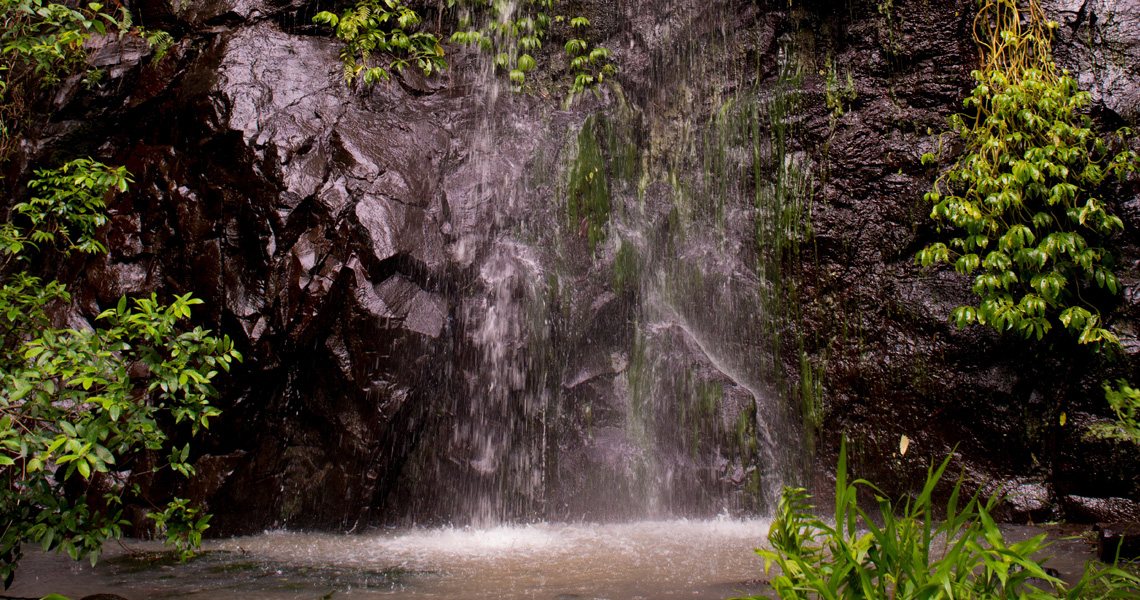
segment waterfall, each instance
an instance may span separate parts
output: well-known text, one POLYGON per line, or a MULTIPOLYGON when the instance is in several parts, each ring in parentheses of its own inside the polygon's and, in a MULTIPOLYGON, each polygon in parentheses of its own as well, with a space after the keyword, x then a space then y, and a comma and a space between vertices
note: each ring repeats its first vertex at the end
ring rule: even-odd
MULTIPOLYGON (((797 94, 794 60, 786 56, 778 90, 757 88, 754 75, 728 51, 750 32, 737 32, 716 4, 696 13, 625 1, 616 10, 628 22, 659 19, 652 47, 674 47, 675 54, 650 57, 653 87, 628 91, 606 82, 564 107, 539 100, 542 86, 516 88, 496 66, 495 51, 470 54, 479 65, 469 93, 482 110, 464 124, 466 134, 453 166, 463 184, 448 195, 452 212, 477 225, 460 233, 451 258, 468 269, 452 300, 459 308, 449 395, 404 471, 397 493, 407 521, 478 525, 549 520, 621 520, 751 514, 770 510, 781 485, 797 480, 803 450, 782 371, 780 335, 792 303, 779 266, 802 234, 811 182, 807 159, 793 153, 788 142, 790 106, 797 94)), ((510 19, 529 5, 500 1, 498 19, 510 19)), ((627 55, 643 52, 645 40, 626 33, 627 55)))

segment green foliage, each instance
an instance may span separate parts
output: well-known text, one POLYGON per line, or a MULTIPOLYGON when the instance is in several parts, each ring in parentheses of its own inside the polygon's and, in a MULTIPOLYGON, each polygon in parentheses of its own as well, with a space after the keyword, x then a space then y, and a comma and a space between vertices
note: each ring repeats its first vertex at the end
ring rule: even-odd
POLYGON ((448 0, 448 7, 459 6, 462 10, 458 31, 452 35, 452 42, 475 46, 482 52, 495 55, 495 67, 504 71, 519 90, 525 82, 527 74, 538 64, 534 57, 555 24, 566 23, 571 34, 563 46, 569 59, 573 82, 570 87, 571 93, 578 93, 614 74, 617 69, 609 62, 610 54, 608 49, 591 46, 585 37, 591 22, 583 16, 569 17, 566 13, 572 8, 570 0, 525 0, 515 3, 504 0, 448 0))
POLYGON ((83 65, 86 54, 82 45, 92 32, 105 32, 105 25, 95 12, 100 5, 91 4, 86 11, 39 0, 0 0, 0 11, 4 23, 0 30, 0 162, 10 153, 16 132, 28 115, 29 94, 47 86, 55 85, 62 77, 83 65))
POLYGON ((825 88, 825 99, 827 107, 831 112, 831 119, 834 126, 834 121, 845 114, 845 102, 854 101, 857 97, 853 76, 849 69, 846 73, 845 82, 841 82, 838 71, 832 58, 828 56, 827 63, 827 76, 825 88))
MULTIPOLYGON (((1081 298, 1081 283, 1092 282, 1114 294, 1121 287, 1112 270, 1112 255, 1102 246, 1105 239, 1123 227, 1120 219, 1107 213, 1097 193, 1108 176, 1121 177, 1136 169, 1137 155, 1129 150, 1113 154, 1080 110, 1088 105, 1089 94, 1078 91, 1076 81, 1066 73, 1058 74, 1049 56, 1050 31, 1057 25, 1045 22, 1034 0, 1021 9, 1013 1, 987 2, 978 16, 978 38, 987 62, 972 74, 978 85, 964 103, 972 114, 951 117, 951 125, 965 144, 965 153, 925 197, 934 205, 931 218, 954 229, 948 244, 934 243, 920 252, 917 260, 924 266, 951 261, 960 274, 982 271, 974 279, 973 291, 981 297, 979 305, 957 308, 952 318, 960 327, 975 322, 1041 339, 1057 322, 1077 335, 1080 344, 1117 345, 1116 337, 1104 327, 1096 308, 1081 298)), ((1118 137, 1130 135, 1129 130, 1120 130, 1118 137)), ((936 160, 928 154, 923 162, 936 160)))
POLYGON ((584 123, 577 139, 577 154, 570 171, 567 189, 567 213, 570 230, 578 229, 586 232, 592 252, 605 235, 605 229, 609 222, 611 209, 611 197, 605 161, 593 130, 595 119, 591 116, 584 123))
MULTIPOLYGON (((0 534, 0 578, 9 583, 19 562, 22 542, 37 542, 44 548, 95 560, 105 540, 119 536, 124 523, 120 504, 128 493, 118 472, 153 466, 154 462, 139 463, 140 453, 164 451, 170 445, 167 429, 159 423, 172 423, 195 433, 219 413, 210 403, 214 378, 241 357, 227 337, 218 338, 200 328, 182 332, 179 323, 190 316, 190 307, 202 302, 186 294, 165 307, 154 297, 120 301, 97 317, 98 328, 58 329, 51 318, 71 300, 65 287, 57 281, 46 282, 27 273, 31 250, 67 254, 73 250, 89 253, 106 251, 95 235, 105 221, 103 196, 126 189, 130 179, 126 171, 81 158, 54 170, 38 170, 31 201, 15 206, 15 220, 0 227, 0 253, 4 258, 0 291, 0 469, 0 512, 10 519, 0 534), (89 490, 109 489, 102 501, 92 505, 89 490)), ((170 468, 185 475, 193 473, 187 444, 153 468, 170 468)), ((184 504, 164 512, 168 524, 175 515, 193 516, 184 504)), ((178 539, 190 544, 200 540, 200 526, 196 535, 178 530, 178 539)))
POLYGON ((177 548, 181 562, 195 556, 195 549, 200 548, 204 531, 209 528, 208 523, 212 515, 207 514, 201 514, 200 510, 189 506, 188 500, 176 498, 160 512, 153 512, 146 515, 156 521, 159 531, 164 534, 166 545, 177 548))
POLYGON ((25 230, 10 222, 0 226, 0 242, 6 246, 4 254, 9 258, 21 257, 26 244, 60 244, 69 252, 75 250, 87 253, 106 252, 106 248, 96 240, 96 230, 106 222, 104 196, 110 190, 125 191, 131 181, 124 167, 113 168, 88 159, 78 159, 53 170, 37 170, 35 179, 28 185, 34 194, 30 201, 16 204, 12 210, 27 219, 31 229, 25 230))
MULTIPOLYGON (((118 31, 120 39, 130 31, 140 32, 156 51, 156 60, 160 59, 172 42, 170 35, 160 31, 144 32, 132 28, 130 12, 120 6, 120 19, 102 11, 103 5, 99 3, 62 4, 39 0, 0 0, 0 18, 3 22, 0 32, 0 163, 8 157, 19 131, 31 116, 33 99, 38 92, 56 85, 66 76, 87 70, 85 42, 94 34, 105 35, 109 26, 118 31)), ((89 81, 94 83, 97 71, 91 71, 89 81)))
POLYGON ((390 80, 390 70, 401 71, 413 63, 426 74, 446 68, 443 50, 436 35, 424 32, 408 33, 421 22, 418 14, 397 0, 362 0, 353 8, 346 9, 340 17, 326 10, 319 13, 312 20, 332 27, 344 44, 340 54, 344 67, 344 78, 349 84, 361 77, 366 84, 390 80), (384 66, 368 66, 371 56, 387 53, 393 59, 384 66))
POLYGON ((4 0, 0 7, 5 17, 5 27, 0 36, 0 42, 5 60, 0 70, 3 74, 2 86, 6 89, 16 84, 19 79, 35 75, 43 85, 50 85, 58 82, 61 77, 83 62, 85 55, 81 45, 93 33, 105 34, 104 13, 97 13, 102 5, 94 3, 88 4, 85 10, 39 0, 4 0))
POLYGON ((1107 401, 1117 417, 1117 422, 1110 425, 1106 424, 1095 424, 1090 427, 1090 432, 1093 436, 1104 439, 1111 439, 1131 441, 1140 445, 1140 391, 1132 387, 1124 380, 1119 380, 1114 387, 1105 382, 1104 387, 1107 401))
MULTIPOLYGON (((580 93, 614 73, 617 69, 609 62, 610 54, 608 49, 600 47, 590 49, 588 44, 584 39, 575 38, 568 41, 565 46, 566 53, 571 57, 570 66, 574 76, 574 81, 570 88, 572 93, 580 93)), ((576 34, 579 29, 589 27, 589 21, 583 17, 571 19, 571 26, 576 34)))
POLYGON ((163 59, 175 43, 174 38, 167 32, 160 30, 154 30, 144 29, 140 27, 138 31, 154 52, 154 56, 151 64, 156 64, 163 59))
POLYGON ((877 487, 861 479, 848 484, 845 445, 841 451, 837 475, 834 523, 816 516, 804 489, 785 489, 769 534, 770 550, 756 550, 765 559, 766 571, 775 563, 781 572, 770 581, 779 598, 786 600, 968 600, 1084 598, 1096 587, 1096 598, 1135 598, 1140 579, 1118 568, 1088 568, 1082 580, 1071 588, 1042 568, 1045 559, 1034 556, 1048 547, 1044 533, 1022 542, 1008 544, 990 514, 997 500, 963 497, 960 478, 952 490, 943 520, 935 517, 932 496, 949 463, 950 457, 928 471, 925 484, 919 495, 891 503, 877 487), (872 516, 859 507, 857 497, 861 488, 873 495, 879 510, 872 516))
MULTIPOLYGON (((1047 20, 1035 0, 982 0, 973 33, 983 53, 983 66, 971 73, 978 85, 964 103, 971 113, 952 116, 950 123, 965 145, 964 156, 938 180, 926 197, 934 206, 930 217, 953 228, 955 238, 925 247, 916 258, 923 266, 952 261, 958 273, 982 272, 974 278, 973 290, 981 299, 978 305, 957 308, 951 317, 961 328, 974 322, 1041 340, 1057 323, 1076 335, 1078 342, 1098 350, 1119 348, 1117 337, 1105 327, 1096 307, 1082 297, 1082 287, 1098 286, 1115 295, 1121 286, 1113 270, 1113 258, 1103 243, 1124 226, 1120 219, 1108 213, 1099 195, 1110 176, 1122 180, 1137 169, 1140 158, 1131 150, 1111 151, 1133 133, 1126 128, 1117 131, 1112 146, 1093 129, 1091 119, 1081 112, 1089 103, 1089 93, 1078 91, 1075 79, 1066 72, 1058 73, 1051 57, 1051 34, 1058 24, 1047 20)), ((1140 398, 1122 381, 1118 390, 1105 385, 1108 401, 1120 420, 1115 426, 1093 427, 1093 435, 1140 442, 1136 416, 1140 411, 1140 398)), ((923 163, 936 162, 934 155, 925 155, 923 163)))

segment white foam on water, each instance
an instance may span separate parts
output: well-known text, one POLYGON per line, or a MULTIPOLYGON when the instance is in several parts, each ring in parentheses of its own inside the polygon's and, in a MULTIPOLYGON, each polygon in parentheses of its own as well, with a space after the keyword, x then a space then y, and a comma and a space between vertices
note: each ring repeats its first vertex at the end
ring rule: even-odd
POLYGON ((636 598, 650 592, 650 597, 728 597, 743 582, 762 576, 762 563, 752 550, 766 538, 769 521, 724 519, 683 520, 609 524, 538 524, 475 528, 414 529, 351 536, 278 532, 211 543, 211 549, 245 552, 244 557, 298 566, 347 565, 369 569, 398 568, 415 573, 384 595, 399 598, 541 598, 545 597, 636 598))

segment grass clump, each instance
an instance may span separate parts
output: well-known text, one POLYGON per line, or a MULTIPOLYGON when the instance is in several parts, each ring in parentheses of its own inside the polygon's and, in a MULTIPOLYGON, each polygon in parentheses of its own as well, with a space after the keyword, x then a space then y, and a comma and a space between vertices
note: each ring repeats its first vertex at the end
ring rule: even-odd
POLYGON ((1019 543, 1007 543, 990 513, 999 499, 963 495, 961 477, 953 486, 942 520, 937 517, 932 496, 950 461, 949 456, 936 468, 930 468, 920 494, 893 503, 876 486, 864 480, 847 481, 846 448, 842 447, 838 466, 834 519, 832 523, 816 515, 805 489, 784 489, 769 535, 772 550, 756 550, 765 560, 766 571, 776 564, 781 572, 770 583, 781 600, 988 600, 1011 599, 1024 600, 1137 598, 1140 593, 1140 576, 1114 566, 1089 566, 1079 582, 1070 586, 1044 567, 1042 552, 1049 546, 1044 533, 1019 543), (857 495, 869 492, 878 508, 872 515, 859 506, 857 495))

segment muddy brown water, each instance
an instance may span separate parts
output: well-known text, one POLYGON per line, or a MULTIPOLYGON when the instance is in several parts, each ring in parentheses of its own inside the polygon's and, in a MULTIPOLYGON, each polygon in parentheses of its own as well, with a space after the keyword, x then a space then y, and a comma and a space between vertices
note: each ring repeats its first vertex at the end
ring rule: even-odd
MULTIPOLYGON (((480 529, 463 528, 392 530, 353 535, 312 534, 280 532, 208 542, 203 555, 183 565, 165 558, 158 543, 127 540, 123 545, 111 544, 97 566, 73 562, 58 555, 28 551, 9 596, 37 597, 56 592, 72 598, 98 593, 115 593, 132 600, 159 598, 282 600, 331 598, 434 599, 646 600, 665 599, 718 600, 763 592, 763 563, 753 550, 767 537, 768 520, 660 521, 623 524, 541 524, 480 529)), ((1085 562, 1093 556, 1087 538, 1062 539, 1080 531, 1055 527, 1048 530, 1056 538, 1048 565, 1068 579, 1078 578, 1085 562)), ((1043 530, 1035 527, 1011 527, 1006 530, 1009 541, 1024 539, 1043 530)))

